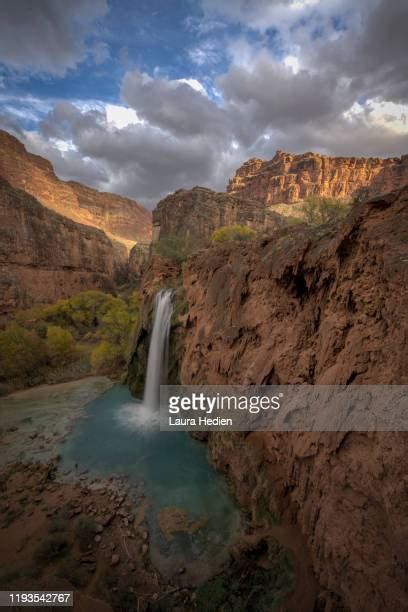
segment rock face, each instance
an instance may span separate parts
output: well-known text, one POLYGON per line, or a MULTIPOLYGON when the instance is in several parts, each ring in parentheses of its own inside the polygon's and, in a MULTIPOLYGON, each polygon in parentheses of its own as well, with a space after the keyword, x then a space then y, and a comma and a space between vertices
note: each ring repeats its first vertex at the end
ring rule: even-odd
POLYGON ((103 230, 111 239, 124 245, 129 250, 137 241, 149 241, 151 237, 151 213, 133 200, 109 193, 103 193, 72 181, 62 181, 55 176, 51 163, 39 156, 28 153, 21 142, 6 132, 0 130, 0 175, 4 178, 13 186, 24 190, 32 195, 45 206, 79 223, 92 226, 103 230))
MULTIPOLYGON (((406 384, 408 368, 406 348, 408 263, 408 186, 398 192, 356 206, 341 227, 318 237, 314 231, 299 227, 283 230, 261 243, 234 244, 201 251, 188 261, 184 275, 184 291, 189 306, 181 368, 182 384, 269 384, 273 383, 366 384, 406 384)), ((408 437, 402 433, 289 433, 259 432, 247 434, 209 433, 210 452, 217 466, 228 474, 234 484, 238 499, 252 511, 261 503, 285 522, 297 523, 305 534, 320 587, 318 610, 368 611, 408 609, 408 490, 406 468, 408 437)))
POLYGON ((247 198, 257 199, 268 205, 297 202, 314 195, 345 199, 354 198, 362 199, 382 194, 401 187, 408 183, 408 155, 397 158, 382 159, 378 158, 330 157, 313 153, 294 155, 278 150, 272 160, 251 159, 238 169, 234 177, 230 180, 227 191, 231 194, 247 198))
POLYGON ((38 303, 50 303, 86 289, 95 288, 112 291, 115 274, 122 261, 123 255, 101 230, 77 223, 44 207, 33 197, 22 190, 13 188, 8 182, 0 178, 0 314, 6 314, 16 309, 26 308, 38 303))
POLYGON ((129 254, 129 262, 128 266, 129 272, 129 277, 134 281, 140 280, 144 272, 149 258, 150 250, 150 243, 139 243, 133 246, 129 254))
POLYGON ((209 238, 214 230, 222 226, 237 224, 247 225, 255 229, 271 229, 279 227, 282 223, 281 217, 269 211, 258 201, 236 198, 224 193, 218 193, 204 187, 196 187, 190 190, 181 189, 161 200, 153 213, 153 240, 176 235, 182 235, 189 238, 202 239, 209 238))

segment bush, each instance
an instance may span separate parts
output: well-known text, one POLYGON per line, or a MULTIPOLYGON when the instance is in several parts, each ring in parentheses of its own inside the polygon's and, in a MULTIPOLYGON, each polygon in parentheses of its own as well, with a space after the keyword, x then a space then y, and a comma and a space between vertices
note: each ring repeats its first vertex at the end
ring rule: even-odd
POLYGON ((101 323, 101 328, 99 333, 99 337, 122 348, 126 348, 131 331, 136 320, 136 316, 131 313, 125 302, 117 300, 118 302, 114 304, 102 318, 101 323))
POLYGON ((155 252, 164 258, 175 262, 179 264, 183 263, 187 258, 195 250, 204 244, 202 241, 196 240, 194 242, 190 239, 182 236, 173 235, 165 238, 162 238, 153 244, 153 248, 155 252))
POLYGON ((134 291, 124 299, 96 290, 82 292, 70 298, 61 300, 54 304, 18 312, 15 318, 19 323, 0 333, 0 382, 16 379, 21 383, 38 384, 49 378, 49 367, 55 369, 50 373, 54 377, 62 372, 58 368, 78 361, 83 371, 91 367, 106 374, 116 373, 125 363, 132 331, 138 320, 140 308, 138 293, 134 291))
POLYGON ((91 367, 98 373, 113 372, 118 370, 123 365, 124 361, 123 352, 119 346, 110 343, 106 341, 102 341, 91 353, 91 367))
POLYGON ((49 323, 66 328, 70 328, 74 331, 81 335, 90 330, 97 328, 101 319, 113 303, 118 299, 111 295, 97 290, 90 290, 78 294, 68 299, 60 300, 55 304, 44 308, 41 317, 49 323))
POLYGON ((307 223, 316 226, 335 222, 345 217, 350 210, 350 204, 343 201, 332 198, 324 197, 310 197, 305 201, 304 208, 304 217, 307 223))
POLYGON ((65 365, 73 360, 75 356, 75 341, 71 333, 67 330, 60 327, 51 325, 47 330, 47 350, 52 365, 65 365))
POLYGON ((4 380, 18 378, 34 379, 46 361, 47 355, 44 341, 34 333, 16 324, 12 324, 3 331, 0 331, 0 379, 4 380))
POLYGON ((245 241, 254 239, 256 236, 256 231, 249 227, 236 224, 236 225, 222 227, 214 231, 212 235, 212 241, 217 242, 222 242, 234 240, 241 240, 245 241))

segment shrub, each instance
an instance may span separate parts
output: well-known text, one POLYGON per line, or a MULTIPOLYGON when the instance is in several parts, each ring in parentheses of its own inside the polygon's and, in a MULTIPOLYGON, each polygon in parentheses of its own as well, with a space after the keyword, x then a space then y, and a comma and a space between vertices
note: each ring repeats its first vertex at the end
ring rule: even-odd
POLYGON ((35 325, 35 331, 39 338, 44 339, 46 339, 47 335, 47 326, 44 322, 40 321, 35 325))
POLYGON ((92 367, 96 372, 100 373, 117 371, 123 364, 124 360, 123 352, 120 346, 114 345, 106 341, 102 341, 91 353, 91 363, 92 367))
POLYGON ((154 251, 163 257, 179 264, 183 263, 192 252, 204 244, 203 241, 195 240, 193 241, 189 238, 177 235, 173 235, 160 239, 153 244, 154 251))
POLYGON ((73 360, 75 356, 75 341, 71 333, 67 330, 60 327, 51 325, 47 330, 47 349, 50 360, 53 365, 65 365, 73 360))
POLYGON ((317 226, 334 222, 344 218, 348 213, 351 205, 343 201, 332 198, 324 197, 310 197, 305 201, 304 208, 304 217, 307 223, 317 226))
POLYGON ((101 317, 106 313, 112 303, 116 298, 113 296, 97 290, 90 290, 78 294, 68 299, 58 301, 56 304, 47 307, 43 309, 43 318, 48 322, 63 327, 69 327, 77 331, 80 335, 91 329, 95 329, 99 325, 101 317))
POLYGON ((249 227, 236 224, 236 225, 222 227, 214 231, 212 235, 212 241, 217 242, 222 242, 234 240, 243 240, 245 241, 254 239, 256 236, 256 231, 249 227))
POLYGON ((118 300, 107 312, 102 318, 100 331, 98 335, 103 339, 122 348, 126 348, 131 331, 136 320, 136 316, 131 313, 125 302, 118 300))
POLYGON ((48 367, 54 368, 52 376, 61 374, 59 367, 67 365, 75 361, 84 371, 92 366, 97 370, 106 373, 115 372, 124 365, 132 332, 138 320, 140 308, 138 292, 134 291, 124 299, 96 290, 83 292, 48 306, 35 307, 29 310, 18 312, 15 317, 19 324, 0 333, 0 382, 15 378, 24 383, 28 382, 38 384, 49 377, 48 367))
POLYGON ((16 324, 12 324, 3 331, 0 331, 0 379, 27 378, 35 378, 39 370, 45 364, 46 358, 46 349, 44 341, 34 333, 16 324))

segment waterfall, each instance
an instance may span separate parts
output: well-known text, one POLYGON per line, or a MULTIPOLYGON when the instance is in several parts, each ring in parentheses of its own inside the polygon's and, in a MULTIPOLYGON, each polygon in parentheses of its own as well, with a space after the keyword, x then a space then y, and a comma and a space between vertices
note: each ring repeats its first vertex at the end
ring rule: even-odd
POLYGON ((153 325, 150 341, 143 403, 146 408, 151 411, 156 411, 159 406, 160 384, 164 384, 167 382, 168 352, 171 317, 173 309, 172 298, 172 290, 164 289, 157 293, 155 299, 153 325))
POLYGON ((172 290, 165 289, 158 292, 155 298, 152 332, 150 341, 143 402, 137 401, 124 404, 118 414, 118 418, 122 425, 138 431, 149 431, 159 425, 159 414, 160 384, 165 384, 167 380, 168 356, 171 317, 173 309, 172 298, 172 290))

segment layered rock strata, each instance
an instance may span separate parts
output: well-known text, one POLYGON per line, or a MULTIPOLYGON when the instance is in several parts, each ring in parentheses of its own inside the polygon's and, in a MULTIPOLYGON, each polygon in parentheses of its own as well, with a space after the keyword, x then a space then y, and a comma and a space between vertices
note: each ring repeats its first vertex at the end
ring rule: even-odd
POLYGON ((150 241, 152 228, 151 221, 151 213, 142 206, 133 200, 110 193, 100 192, 76 182, 60 180, 55 174, 51 163, 42 157, 29 153, 20 141, 8 133, 0 130, 0 175, 7 180, 13 186, 24 190, 32 195, 46 207, 59 213, 76 222, 98 228, 104 231, 112 240, 125 245, 128 250, 138 241, 150 241))
MULTIPOLYGON (((184 289, 188 307, 181 367, 182 384, 305 384, 406 384, 408 368, 406 345, 407 332, 408 236, 408 187, 355 207, 341 227, 321 232, 294 227, 261 242, 221 246, 200 252, 190 259, 184 271, 184 289)), ((230 477, 239 501, 254 514, 261 508, 283 523, 297 524, 305 535, 320 589, 316 610, 374 611, 408 609, 408 485, 406 471, 408 437, 403 433, 288 433, 260 432, 245 434, 209 433, 210 452, 216 465, 230 477)))
POLYGON ((77 223, 43 206, 33 197, 22 190, 13 188, 8 182, 0 178, 0 314, 6 314, 41 303, 50 303, 86 289, 95 288, 113 291, 113 280, 121 265, 124 256, 123 245, 114 245, 101 230, 77 223))
POLYGON ((227 188, 228 193, 245 198, 257 199, 268 205, 299 202, 310 196, 325 196, 342 199, 364 199, 385 193, 403 186, 408 183, 408 155, 392 158, 331 157, 310 152, 297 155, 278 150, 272 160, 268 161, 256 158, 250 159, 237 170, 235 175, 230 181, 227 188))
POLYGON ((203 187, 196 187, 190 190, 181 189, 163 199, 157 206, 153 213, 154 240, 178 235, 188 239, 205 240, 209 238, 215 229, 236 224, 245 225, 257 230, 271 230, 281 226, 283 222, 280 216, 269 211, 259 201, 240 199, 224 193, 219 193, 203 187))

